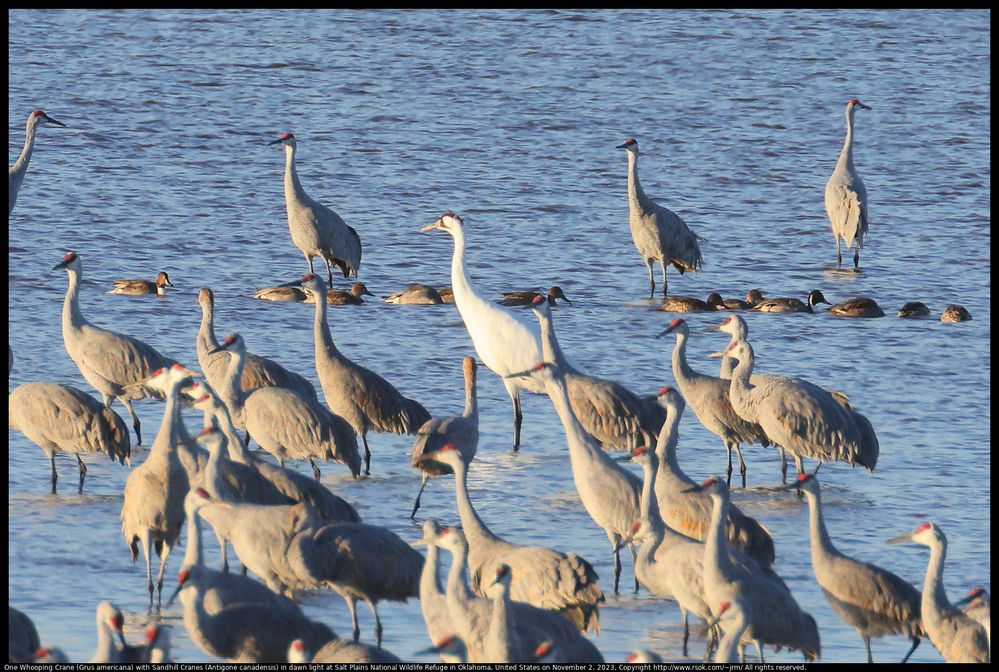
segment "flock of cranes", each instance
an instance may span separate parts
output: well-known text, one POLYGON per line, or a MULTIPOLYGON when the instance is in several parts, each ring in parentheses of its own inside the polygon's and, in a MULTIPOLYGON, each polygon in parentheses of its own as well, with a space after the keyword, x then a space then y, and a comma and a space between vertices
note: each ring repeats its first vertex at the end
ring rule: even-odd
MULTIPOLYGON (((87 469, 81 455, 100 453, 131 467, 131 432, 111 406, 116 399, 130 414, 136 444, 142 444, 141 424, 131 402, 146 397, 166 400, 161 423, 145 460, 128 474, 121 511, 122 534, 133 561, 145 558, 150 624, 143 646, 125 643, 120 610, 107 600, 97 606, 98 643, 92 662, 163 662, 169 659, 169 635, 159 617, 168 558, 186 529, 182 564, 167 609, 179 598, 185 627, 196 646, 209 655, 240 662, 401 662, 383 643, 378 603, 419 598, 432 648, 446 662, 604 662, 587 633, 597 633, 606 596, 591 562, 571 550, 523 545, 495 534, 472 500, 468 483, 480 436, 475 357, 462 359, 466 403, 461 415, 436 417, 379 374, 349 358, 334 342, 327 305, 358 304, 371 292, 359 282, 348 293, 333 289, 333 265, 347 278, 360 273, 361 236, 335 212, 306 194, 295 167, 297 140, 288 132, 272 142, 285 149, 284 187, 290 236, 309 264, 302 280, 257 292, 258 299, 314 302, 313 357, 322 397, 305 377, 253 352, 236 331, 219 341, 214 330, 215 295, 207 286, 197 294, 202 316, 195 343, 200 372, 188 368, 148 344, 89 322, 81 305, 82 257, 70 251, 58 265, 69 277, 61 318, 65 350, 103 402, 74 387, 41 382, 23 384, 9 394, 9 425, 41 447, 50 461, 52 494, 57 486, 56 453, 76 455, 81 493, 87 469), (342 463, 356 479, 371 472, 370 432, 415 435, 410 463, 423 477, 409 518, 415 518, 428 479, 453 474, 460 529, 425 520, 420 538, 410 543, 384 527, 363 521, 354 506, 322 485, 317 460, 342 463), (296 600, 304 592, 327 589, 343 597, 351 620, 352 642, 304 615, 296 600), (205 520, 221 545, 221 569, 210 569, 201 541, 205 520), (365 601, 375 618, 374 646, 361 643, 356 606, 365 601), (189 407, 203 414, 202 431, 192 436, 183 418, 189 407), (439 548, 452 555, 445 587, 439 581, 439 548), (314 479, 283 466, 288 459, 309 461, 314 479), (243 575, 229 570, 230 546, 244 567, 243 575), (326 264, 327 280, 313 273, 315 256, 326 264), (251 440, 277 463, 249 451, 251 440)), ((743 488, 748 478, 741 445, 754 443, 779 449, 784 490, 797 490, 808 500, 813 572, 834 613, 862 637, 870 663, 872 638, 898 634, 912 641, 903 663, 926 637, 947 661, 989 661, 989 601, 982 589, 971 592, 962 611, 948 601, 942 582, 947 537, 931 522, 898 539, 931 547, 922 593, 889 571, 838 552, 825 526, 817 473, 822 462, 837 461, 875 471, 880 451, 875 429, 844 394, 795 377, 755 373, 756 357, 745 319, 733 312, 711 329, 729 335, 718 377, 696 371, 685 355, 691 329, 683 318, 673 319, 659 336, 673 335, 672 371, 677 385, 640 397, 617 382, 589 375, 561 350, 551 312, 558 298, 572 304, 558 285, 546 293, 510 292, 495 302, 475 289, 465 257, 466 233, 462 217, 448 211, 420 232, 443 231, 453 238, 450 292, 420 284, 384 298, 391 303, 455 304, 481 363, 501 378, 514 407, 514 451, 521 445, 521 392, 547 395, 563 427, 574 484, 586 513, 607 536, 614 558, 613 592, 619 592, 623 550, 631 552, 636 587, 680 605, 686 658, 691 614, 705 623, 708 660, 740 662, 751 644, 762 662, 766 645, 794 650, 810 661, 822 656, 818 627, 774 569, 778 552, 766 525, 742 513, 729 499, 735 450, 743 488), (686 405, 727 450, 727 475, 696 482, 681 469, 678 426, 686 405), (797 478, 787 483, 787 454, 796 462, 797 478), (535 322, 508 306, 529 306, 535 322), (641 466, 642 478, 621 464, 629 460, 641 466), (804 459, 817 461, 814 472, 805 471, 804 459)), ((629 221, 633 240, 648 269, 650 298, 655 297, 654 261, 661 266, 666 311, 810 312, 826 298, 816 289, 803 301, 750 292, 746 301, 667 296, 667 266, 696 273, 702 265, 701 239, 679 216, 647 197, 638 179, 638 141, 627 140, 629 221)), ((855 269, 869 224, 867 193, 852 160, 854 113, 867 106, 852 98, 846 107, 847 137, 824 197, 841 264, 840 242, 855 248, 855 269)), ((41 647, 32 620, 10 606, 10 662, 66 660, 60 650, 41 647)), ((38 109, 29 116, 24 151, 9 172, 9 213, 14 207, 40 125, 65 126, 38 109)), ((170 277, 162 271, 155 281, 121 280, 107 293, 164 295, 170 277)), ((836 315, 882 317, 877 303, 861 297, 829 308, 836 315)), ((659 654, 635 650, 628 662, 659 662, 659 654)), ((904 317, 929 314, 924 305, 906 304, 904 317)))

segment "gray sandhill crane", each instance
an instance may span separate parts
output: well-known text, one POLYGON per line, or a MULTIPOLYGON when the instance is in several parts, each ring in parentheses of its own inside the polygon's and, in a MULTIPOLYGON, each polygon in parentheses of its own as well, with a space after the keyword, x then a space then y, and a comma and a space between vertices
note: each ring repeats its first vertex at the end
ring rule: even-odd
MULTIPOLYGON (((452 621, 465 647, 468 662, 490 662, 483 653, 491 616, 491 606, 488 600, 474 595, 465 580, 467 565, 468 544, 462 531, 456 528, 443 528, 435 538, 436 544, 453 554, 447 582, 446 598, 452 621)), ((555 662, 570 663, 599 663, 604 659, 596 648, 576 627, 560 614, 516 601, 511 604, 516 633, 526 650, 535 650, 547 641, 553 643, 561 657, 555 662)))
POLYGON ((29 662, 49 664, 71 663, 69 659, 63 651, 57 647, 42 647, 30 655, 28 660, 24 661, 11 661, 14 662, 29 662))
POLYGON ((383 301, 390 303, 410 305, 436 305, 443 304, 444 302, 439 292, 433 287, 418 283, 412 283, 403 290, 382 297, 383 301))
POLYGON ((9 605, 8 635, 9 639, 9 663, 26 662, 41 646, 37 630, 32 620, 24 613, 9 605))
POLYGON ((206 427, 209 422, 209 415, 226 438, 229 460, 252 467, 278 491, 292 502, 304 502, 317 511, 321 520, 330 521, 361 522, 360 516, 351 504, 333 493, 320 482, 309 478, 299 472, 281 467, 257 458, 251 453, 238 435, 226 406, 207 384, 199 383, 191 388, 191 394, 195 400, 194 407, 206 413, 206 427))
POLYGON ((433 418, 427 421, 419 428, 411 453, 411 465, 422 472, 422 482, 410 518, 414 519, 420 504, 421 495, 430 477, 453 473, 451 467, 433 459, 433 454, 439 450, 446 444, 452 444, 457 448, 465 464, 469 464, 475 456, 479 437, 478 427, 479 421, 476 388, 476 373, 477 367, 474 358, 465 356, 462 363, 465 391, 465 405, 462 415, 433 418))
MULTIPOLYGON (((644 476, 642 489, 640 517, 633 525, 631 535, 621 543, 636 541, 641 544, 636 560, 635 571, 640 583, 655 595, 675 600, 681 608, 683 634, 682 645, 682 654, 687 657, 689 635, 688 612, 692 611, 707 622, 712 616, 704 594, 702 572, 704 549, 703 544, 676 531, 663 522, 654 493, 654 486, 657 476, 659 457, 644 447, 640 447, 631 452, 631 459, 642 466, 644 476)), ((675 429, 670 426, 662 431, 671 433, 675 429)), ((708 648, 712 645, 709 639, 708 648)))
POLYGON ((877 463, 879 445, 876 434, 867 418, 853 409, 842 393, 833 393, 800 378, 769 376, 755 385, 751 378, 755 364, 753 348, 746 340, 738 340, 727 347, 727 354, 739 362, 734 371, 730 386, 730 399, 733 407, 742 418, 759 424, 770 439, 795 457, 799 474, 803 473, 802 456, 822 461, 840 461, 862 466, 873 472, 877 463))
POLYGON ((824 303, 829 304, 820 290, 812 290, 807 297, 807 301, 803 302, 799 299, 791 297, 784 297, 765 299, 754 305, 753 310, 766 313, 793 313, 800 312, 815 313, 814 306, 819 303, 824 303))
POLYGON ((81 495, 87 468, 80 454, 104 453, 113 461, 130 464, 130 441, 127 426, 115 412, 81 390, 69 386, 51 383, 34 382, 22 385, 11 392, 8 399, 9 428, 22 432, 27 438, 42 448, 50 462, 52 494, 56 493, 57 474, 55 464, 55 453, 75 454, 79 467, 79 491, 81 495))
POLYGON ((184 519, 183 500, 189 488, 190 476, 177 449, 181 438, 178 432, 180 405, 179 387, 191 381, 182 375, 171 375, 170 371, 164 369, 156 372, 146 384, 165 391, 166 407, 159 431, 143 464, 132 470, 125 484, 123 505, 120 515, 125 543, 129 546, 133 563, 137 560, 140 545, 145 558, 147 581, 151 611, 153 604, 153 583, 151 571, 151 555, 153 547, 160 558, 160 565, 156 582, 160 605, 162 598, 162 582, 167 559, 178 538, 184 519))
POLYGON ((382 648, 340 639, 334 639, 328 642, 312 656, 302 640, 296 639, 290 645, 288 655, 288 663, 322 663, 326 664, 335 663, 362 664, 366 665, 375 664, 402 664, 402 660, 390 652, 382 648))
MULTIPOLYGON (((314 387, 306 378, 285 368, 273 360, 248 352, 240 382, 240 386, 243 392, 249 394, 252 390, 263 387, 286 387, 311 401, 317 402, 318 398, 314 387)), ((202 317, 196 343, 199 364, 208 382, 214 389, 219 390, 232 355, 226 352, 214 352, 220 345, 216 338, 214 330, 214 296, 212 290, 206 287, 199 290, 198 299, 202 312, 202 317)))
POLYGON ((236 425, 241 423, 258 444, 282 463, 287 459, 308 459, 312 465, 316 481, 321 476, 313 458, 331 459, 346 464, 356 478, 360 472, 360 461, 354 432, 345 420, 335 415, 319 402, 310 400, 286 388, 278 387, 257 388, 248 393, 243 392, 237 384, 244 369, 246 348, 243 338, 238 334, 229 334, 215 351, 230 350, 231 357, 227 371, 217 390, 220 397, 225 400, 236 425))
POLYGON ((717 609, 717 617, 708 625, 711 627, 720 626, 724 634, 715 653, 714 662, 731 664, 745 662, 739 645, 748 626, 746 611, 740 600, 722 602, 717 609))
POLYGON ((152 347, 133 337, 106 330, 90 323, 82 314, 79 299, 79 290, 82 279, 82 258, 74 252, 70 252, 52 270, 66 268, 69 281, 62 312, 62 334, 67 352, 89 384, 101 393, 105 406, 110 407, 114 399, 118 399, 130 413, 136 435, 136 443, 141 446, 140 422, 132 406, 132 400, 149 396, 161 397, 149 388, 135 384, 150 377, 153 371, 170 366, 177 362, 162 355, 152 347))
MULTIPOLYGON (((539 362, 532 369, 510 375, 518 377, 530 376, 545 384, 549 396, 563 425, 569 451, 574 483, 587 513, 606 533, 613 549, 615 562, 614 591, 617 594, 621 569, 620 540, 630 535, 633 522, 640 516, 639 497, 642 483, 637 476, 622 467, 602 450, 596 440, 585 431, 571 407, 566 382, 561 370, 551 362, 539 362)), ((633 544, 631 549, 634 560, 636 550, 633 544)))
POLYGON ((352 273, 356 278, 361 262, 362 250, 360 237, 355 229, 345 224, 342 218, 334 211, 308 196, 302 186, 296 169, 295 158, 297 142, 293 134, 286 133, 268 145, 283 144, 285 151, 284 189, 289 228, 293 242, 304 255, 309 266, 309 272, 314 274, 313 257, 320 257, 325 262, 328 273, 328 285, 333 286, 331 263, 337 265, 346 279, 352 273))
POLYGON ((739 444, 759 442, 766 448, 771 443, 759 424, 747 422, 735 412, 729 399, 730 381, 698 372, 690 366, 686 354, 689 326, 684 319, 674 319, 658 337, 671 333, 676 333, 676 340, 672 355, 672 372, 685 400, 690 404, 697 418, 704 427, 722 440, 727 452, 727 484, 731 483, 733 447, 738 454, 742 486, 746 487, 746 466, 739 444))
MULTIPOLYGON (((421 575, 419 597, 421 609, 427 628, 427 632, 432 642, 441 642, 456 631, 448 608, 446 595, 440 584, 438 571, 439 563, 439 552, 436 541, 442 530, 436 520, 425 520, 422 527, 423 537, 410 545, 418 545, 425 544, 428 548, 421 575)), ((443 663, 457 663, 464 662, 464 654, 456 655, 443 650, 440 653, 443 663)))
POLYGON ((120 649, 112 639, 112 634, 116 634, 122 646, 126 645, 123 633, 124 618, 119 609, 109 601, 99 602, 96 612, 96 618, 98 638, 95 652, 89 663, 118 663, 125 662, 122 658, 120 649))
POLYGON ((66 127, 64 123, 57 121, 49 116, 40 109, 35 109, 29 115, 26 126, 26 136, 23 148, 17 160, 9 169, 9 185, 8 200, 9 206, 8 215, 13 211, 19 191, 28 167, 33 150, 38 126, 52 125, 66 127))
MULTIPOLYGON (((354 362, 341 353, 334 343, 327 319, 327 308, 324 302, 317 300, 314 323, 315 359, 316 368, 325 397, 333 413, 345 420, 362 439, 365 453, 365 473, 370 474, 370 452, 366 436, 369 431, 413 434, 431 418, 430 413, 418 402, 404 396, 392 385, 381 376, 354 362)), ((306 293, 315 296, 323 296, 327 287, 321 278, 310 274, 302 278, 302 286, 306 293)))
POLYGON ((892 539, 889 543, 911 542, 929 547, 931 552, 921 596, 921 613, 923 628, 932 643, 948 663, 966 662, 988 663, 990 659, 990 644, 988 634, 982 625, 951 604, 946 594, 943 579, 943 573, 946 556, 947 540, 941 529, 933 523, 923 523, 912 532, 892 539))
POLYGON ((837 247, 837 257, 838 267, 842 266, 841 240, 845 242, 848 252, 856 240, 854 259, 855 269, 859 267, 859 256, 869 225, 869 205, 865 186, 854 165, 853 152, 854 114, 858 108, 868 110, 872 109, 855 98, 851 98, 846 104, 845 113, 847 127, 845 140, 834 170, 826 185, 824 198, 826 210, 837 247))
POLYGON ((514 411, 514 451, 519 450, 522 419, 520 390, 542 394, 544 388, 528 377, 509 377, 509 374, 526 370, 542 359, 539 330, 531 323, 496 303, 472 286, 466 265, 465 252, 466 240, 463 220, 457 215, 449 210, 433 223, 421 228, 421 232, 438 229, 449 233, 454 239, 451 273, 454 300, 479 358, 484 365, 502 378, 505 388, 513 403, 514 411))
POLYGON ((818 629, 813 617, 800 608, 782 579, 771 570, 762 568, 754 563, 734 561, 730 553, 723 525, 729 505, 729 490, 722 480, 711 476, 700 486, 692 486, 692 489, 703 489, 711 495, 713 502, 711 525, 705 547, 703 574, 704 589, 709 605, 740 600, 745 608, 748 624, 744 638, 754 642, 763 663, 762 644, 768 644, 799 650, 807 661, 817 660, 821 653, 818 629))
MULTIPOLYGON (((374 296, 363 283, 358 282, 353 284, 350 290, 340 290, 329 288, 326 292, 326 305, 360 305, 364 304, 363 296, 374 296)), ((306 292, 303 303, 310 304, 315 302, 315 296, 306 292)))
POLYGON ((988 592, 983 587, 977 587, 969 591, 968 595, 963 599, 953 605, 957 607, 963 607, 963 610, 968 616, 977 621, 983 626, 990 641, 990 600, 988 592))
POLYGON ((491 617, 484 644, 484 652, 487 659, 495 663, 507 663, 530 662, 522 643, 516 632, 510 596, 510 587, 513 573, 508 565, 501 563, 494 567, 494 577, 482 577, 488 582, 483 591, 485 595, 491 602, 491 617))
POLYGON ((211 655, 242 662, 283 662, 289 642, 299 636, 311 646, 318 647, 336 636, 327 626, 308 620, 294 601, 273 592, 262 584, 248 577, 212 570, 205 566, 199 512, 213 502, 205 489, 191 490, 185 499, 185 510, 188 522, 188 537, 184 564, 178 576, 178 585, 168 602, 168 607, 179 595, 184 606, 184 623, 190 637, 201 650, 211 655))
POLYGON ((826 311, 834 315, 845 317, 871 318, 884 317, 885 313, 873 299, 866 297, 856 297, 851 299, 838 303, 826 309, 826 311))
POLYGON ((462 639, 456 635, 447 635, 437 640, 434 645, 425 649, 416 652, 417 655, 423 655, 434 653, 440 655, 442 659, 446 656, 460 663, 468 662, 468 656, 467 649, 462 639))
POLYGON ((606 449, 628 449, 652 443, 658 428, 647 426, 645 407, 640 398, 618 383, 588 375, 573 367, 561 349, 554 329, 550 304, 542 297, 537 297, 530 306, 539 321, 544 359, 557 365, 563 374, 574 414, 586 431, 606 449))
POLYGON ((664 662, 661 656, 647 649, 638 649, 630 652, 627 656, 625 662, 635 664, 656 664, 664 662))
POLYGON ((870 644, 871 638, 898 633, 911 640, 912 646, 900 662, 905 663, 918 646, 924 633, 920 619, 920 594, 914 587, 894 574, 877 566, 848 557, 835 548, 826 529, 822 508, 819 482, 814 474, 801 474, 795 483, 784 487, 805 492, 809 510, 812 566, 816 579, 833 611, 843 622, 857 630, 864 642, 869 664, 873 662, 870 644))
POLYGON ((496 567, 500 564, 510 565, 514 572, 511 596, 513 600, 560 612, 581 631, 599 630, 599 603, 605 600, 595 571, 589 562, 574 553, 566 553, 549 548, 524 546, 510 542, 494 534, 486 525, 473 506, 468 492, 467 475, 468 466, 454 444, 446 444, 435 455, 436 460, 450 466, 454 473, 457 506, 469 547, 469 564, 473 591, 482 594, 485 590, 484 582, 490 581, 496 567))
POLYGON ((566 297, 562 288, 556 285, 551 287, 545 294, 535 291, 518 291, 504 292, 498 301, 501 305, 508 306, 528 306, 532 305, 537 297, 540 297, 548 302, 552 306, 556 305, 556 299, 561 299, 572 305, 572 302, 566 297))
MULTIPOLYGON (((655 449, 659 462, 659 467, 655 483, 655 490, 660 513, 665 523, 679 533, 700 541, 705 541, 709 530, 712 506, 711 498, 702 492, 685 492, 689 487, 697 484, 680 467, 676 454, 678 442, 678 428, 685 406, 683 397, 672 387, 662 388, 659 398, 660 402, 667 411, 667 418, 658 436, 655 449)), ((771 533, 762 525, 733 505, 729 507, 726 534, 732 547, 743 552, 764 567, 771 567, 776 556, 771 533)))
POLYGON ((157 275, 155 282, 142 279, 122 279, 114 281, 114 288, 106 293, 111 294, 134 295, 145 295, 154 294, 158 296, 165 296, 165 286, 173 286, 166 272, 160 271, 157 275))
POLYGON ((649 272, 650 299, 654 297, 655 287, 653 272, 653 262, 658 261, 662 267, 663 297, 667 297, 667 264, 672 264, 681 275, 686 271, 698 271, 703 263, 699 242, 699 238, 678 215, 648 197, 643 190, 639 181, 637 164, 639 153, 638 143, 633 138, 616 147, 628 151, 628 183, 629 223, 633 241, 649 272))
POLYGON ((170 658, 170 637, 169 632, 170 628, 165 624, 153 621, 148 624, 145 631, 146 642, 144 648, 145 657, 141 662, 145 663, 162 664, 172 663, 173 662, 170 658))
POLYGON ((289 537, 286 554, 288 563, 305 586, 314 587, 325 586, 338 593, 345 600, 351 616, 354 642, 359 640, 360 632, 356 610, 356 602, 361 599, 369 605, 374 617, 377 645, 382 646, 382 626, 377 607, 377 602, 385 600, 406 602, 410 597, 418 597, 424 558, 392 531, 378 526, 361 523, 333 523, 315 531, 304 530, 289 537))

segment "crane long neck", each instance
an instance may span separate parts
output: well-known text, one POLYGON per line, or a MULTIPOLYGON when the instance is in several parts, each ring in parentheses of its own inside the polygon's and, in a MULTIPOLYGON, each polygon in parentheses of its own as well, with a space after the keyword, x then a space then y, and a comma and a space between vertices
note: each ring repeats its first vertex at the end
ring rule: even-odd
POLYGON ((218 424, 220 430, 226 438, 229 457, 231 460, 245 464, 250 464, 252 460, 246 446, 238 435, 230 413, 228 409, 224 403, 216 403, 214 410, 214 417, 218 424))
MULTIPOLYGON (((732 374, 730 386, 730 402, 738 413, 744 417, 747 415, 741 411, 746 408, 745 404, 747 400, 746 396, 752 391, 753 387, 750 383, 750 379, 755 365, 755 358, 752 352, 747 351, 741 360, 739 360, 732 374)), ((755 418, 747 418, 747 420, 755 421, 755 418)))
POLYGON ((228 403, 232 405, 230 411, 238 417, 245 401, 244 395, 240 383, 245 363, 245 350, 241 348, 229 349, 230 357, 228 367, 219 391, 220 396, 228 403))
POLYGON ((440 585, 438 567, 439 569, 439 551, 436 544, 431 542, 427 544, 427 555, 422 569, 420 583, 420 596, 421 602, 431 597, 441 596, 444 594, 440 585))
POLYGON ((204 557, 201 522, 197 508, 190 508, 187 513, 188 533, 187 545, 183 561, 182 566, 186 567, 195 566, 203 566, 204 562, 204 557))
POLYGON ((648 520, 651 527, 651 534, 644 539, 639 552, 639 559, 646 564, 655 562, 655 554, 663 542, 668 528, 662 520, 654 490, 654 484, 658 468, 658 460, 653 454, 650 460, 643 464, 643 481, 640 504, 640 516, 648 520))
POLYGON ((214 330, 214 307, 213 302, 209 301, 201 302, 202 316, 197 337, 197 346, 199 356, 203 356, 219 346, 214 330))
POLYGON ((8 172, 17 182, 17 187, 19 187, 27 170, 33 150, 37 128, 37 123, 33 123, 33 119, 29 118, 26 130, 26 136, 24 145, 18 158, 8 172))
POLYGON ((492 608, 491 619, 487 636, 487 644, 491 662, 516 662, 517 660, 513 639, 514 631, 509 595, 509 587, 505 584, 501 586, 500 594, 492 600, 492 608))
POLYGON ((931 545, 931 554, 926 573, 922 595, 923 613, 929 612, 939 614, 953 608, 947 598, 943 581, 943 573, 946 555, 946 540, 938 540, 931 545))
POLYGON ((690 367, 687 360, 686 351, 688 335, 682 330, 676 331, 676 342, 672 354, 672 368, 678 384, 685 385, 690 382, 699 374, 690 367))
POLYGON ((64 334, 64 339, 67 331, 76 331, 88 324, 81 311, 79 300, 80 283, 82 279, 82 268, 78 270, 69 269, 68 274, 68 287, 64 302, 62 314, 62 327, 64 334))
POLYGON ((637 165, 638 161, 638 157, 637 152, 628 151, 628 190, 629 202, 632 206, 642 203, 645 199, 645 194, 640 184, 637 165))
POLYGON ((841 555, 833 544, 825 526, 820 493, 813 493, 806 490, 805 493, 809 504, 810 534, 813 565, 819 564, 822 560, 841 555))
POLYGON ((327 305, 325 299, 324 292, 320 292, 320 296, 316 297, 315 307, 314 328, 315 354, 317 362, 325 360, 330 361, 340 360, 342 356, 336 347, 327 320, 327 305))
POLYGON ((477 546, 484 543, 502 541, 491 532, 477 513, 470 499, 467 484, 467 466, 463 460, 458 460, 452 466, 455 476, 456 499, 463 530, 470 546, 477 546))
POLYGON ((476 373, 473 367, 464 371, 465 393, 465 404, 463 416, 467 418, 472 417, 477 417, 478 413, 477 393, 476 382, 476 373))
POLYGON ((724 635, 715 655, 714 663, 735 663, 739 662, 738 647, 743 634, 747 626, 745 616, 740 612, 737 617, 725 625, 724 635))
POLYGON ((166 392, 166 400, 164 414, 159 430, 150 451, 150 459, 154 453, 163 457, 169 456, 176 457, 178 452, 170 448, 175 445, 176 431, 176 426, 180 421, 180 396, 179 389, 182 383, 182 379, 171 379, 168 384, 166 392))
POLYGON ((296 147, 289 145, 285 145, 285 153, 286 157, 284 182, 286 202, 290 204, 291 200, 304 200, 306 195, 298 177, 295 161, 296 147))
POLYGON ((222 457, 223 445, 222 441, 215 441, 209 450, 209 456, 205 467, 204 478, 204 482, 211 495, 215 498, 221 501, 228 499, 229 494, 220 470, 222 457))
POLYGON ((617 466, 595 443, 591 436, 584 430, 571 407, 564 378, 560 375, 546 383, 546 389, 563 425, 566 436, 574 471, 578 462, 582 459, 601 462, 601 458, 613 468, 617 466))
POLYGON ((846 134, 843 147, 841 150, 837 164, 837 168, 842 167, 846 167, 853 170, 853 158, 852 151, 853 143, 854 121, 852 112, 848 109, 845 114, 846 118, 846 134))
POLYGON ((462 544, 460 548, 454 551, 448 577, 446 589, 446 596, 449 609, 452 613, 452 620, 458 624, 470 623, 470 611, 469 604, 474 598, 465 579, 468 549, 467 544, 462 544))
POLYGON ((656 449, 656 454, 660 462, 668 467, 671 471, 676 472, 681 471, 676 456, 676 449, 678 442, 678 426, 682 413, 679 409, 674 412, 668 412, 666 422, 658 434, 656 449))
POLYGON ((97 662, 106 663, 112 660, 112 653, 114 650, 114 646, 111 634, 110 628, 103 618, 103 614, 99 614, 97 624, 98 636, 98 640, 93 658, 91 662, 97 662))
POLYGON ((470 300, 480 300, 474 293, 465 263, 466 244, 464 232, 461 228, 457 228, 451 232, 454 240, 454 249, 451 268, 452 288, 456 298, 460 296, 463 304, 470 300))
POLYGON ((724 522, 728 517, 728 502, 726 497, 720 494, 711 494, 713 507, 707 535, 705 541, 705 550, 704 563, 711 563, 723 573, 727 573, 730 569, 730 564, 728 547, 724 522))
POLYGON ((546 361, 555 363, 563 372, 574 373, 575 371, 569 366, 564 354, 560 347, 554 328, 550 313, 547 309, 536 310, 541 330, 541 339, 543 356, 546 361))

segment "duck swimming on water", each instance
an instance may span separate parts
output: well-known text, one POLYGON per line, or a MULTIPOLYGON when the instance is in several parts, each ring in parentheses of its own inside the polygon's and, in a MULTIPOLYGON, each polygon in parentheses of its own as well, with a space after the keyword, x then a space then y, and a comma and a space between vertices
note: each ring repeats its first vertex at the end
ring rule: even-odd
POLYGON ((835 315, 849 317, 871 318, 884 317, 885 313, 874 300, 866 297, 858 297, 836 304, 826 309, 829 312, 835 315))
POLYGON ((788 313, 801 312, 814 313, 814 305, 821 303, 829 304, 820 290, 814 290, 807 296, 807 304, 796 298, 782 298, 766 299, 757 304, 753 309, 760 312, 775 313, 788 313))
POLYGON ((114 281, 114 288, 106 293, 110 294, 141 295, 154 294, 161 296, 165 295, 164 286, 173 286, 166 272, 162 271, 158 273, 155 281, 150 281, 138 279, 123 279, 114 281))

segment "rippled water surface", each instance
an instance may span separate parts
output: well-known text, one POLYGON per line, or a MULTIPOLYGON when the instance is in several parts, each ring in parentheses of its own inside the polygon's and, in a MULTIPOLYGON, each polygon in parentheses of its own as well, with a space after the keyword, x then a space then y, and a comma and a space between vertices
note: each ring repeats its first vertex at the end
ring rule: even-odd
MULTIPOLYGON (((71 248, 84 258, 83 314, 99 325, 134 335, 193 367, 199 287, 214 288, 219 334, 238 329, 254 352, 266 354, 313 380, 312 307, 255 301, 253 288, 297 278, 306 268, 288 233, 282 187, 283 150, 264 143, 284 131, 299 138, 299 170, 305 189, 357 228, 363 241, 362 280, 378 295, 417 282, 447 284, 452 243, 447 234, 416 232, 449 208, 466 218, 470 272, 482 293, 560 284, 576 305, 556 310, 555 322, 564 349, 584 368, 646 394, 671 381, 670 339, 654 338, 671 316, 649 309, 646 273, 629 234, 623 139, 640 140, 642 185, 705 238, 703 273, 670 277, 672 294, 739 296, 756 286, 771 296, 799 296, 819 287, 833 302, 859 295, 873 296, 891 316, 904 301, 924 300, 936 316, 927 321, 837 319, 829 315, 747 315, 760 371, 797 375, 847 394, 876 427, 882 450, 875 474, 831 463, 822 470, 829 530, 842 552, 885 566, 920 587, 929 554, 923 546, 886 546, 882 541, 932 519, 949 535, 946 583, 952 597, 990 581, 990 134, 990 14, 982 11, 223 11, 11 11, 9 15, 9 163, 20 151, 27 112, 39 106, 69 128, 43 128, 9 228, 11 387, 30 381, 62 382, 90 390, 63 347, 59 318, 67 275, 50 269, 71 248), (836 273, 834 244, 823 208, 823 189, 844 138, 844 102, 855 95, 874 109, 857 114, 856 164, 868 187, 872 222, 860 273, 836 273), (154 277, 162 268, 177 285, 164 299, 104 295, 115 277, 154 277), (975 319, 946 325, 935 320, 947 303, 963 303, 975 319)), ((95 646, 94 607, 109 598, 129 613, 126 631, 137 640, 146 607, 144 566, 131 563, 118 521, 127 469, 92 456, 85 494, 75 495, 73 459, 60 457, 60 495, 50 497, 46 459, 38 447, 11 431, 9 455, 9 600, 34 618, 45 643, 62 646, 73 660, 88 660, 95 646)), ((481 370, 481 442, 470 476, 473 499, 490 527, 514 541, 576 551, 593 562, 609 594, 613 567, 606 537, 583 510, 572 482, 563 430, 547 397, 526 395, 523 450, 511 453, 511 406, 497 375, 481 370)), ((369 300, 364 306, 331 309, 330 323, 342 350, 439 414, 456 414, 462 407, 460 361, 473 347, 455 308, 397 306, 369 300)), ((805 504, 789 496, 753 489, 735 493, 735 502, 774 532, 780 574, 820 626, 824 661, 864 660, 863 642, 829 608, 811 572, 805 504)), ((373 477, 354 482, 340 465, 326 465, 322 481, 356 505, 364 519, 414 540, 420 532, 407 518, 420 478, 409 466, 410 436, 372 435, 373 477)), ((679 660, 679 613, 674 603, 626 590, 603 606, 598 646, 610 662, 641 646, 679 660)), ((411 661, 428 643, 417 600, 381 606, 386 648, 411 661)), ((688 412, 681 425, 680 462, 697 479, 724 470, 723 446, 688 412)), ((305 597, 305 612, 345 634, 351 625, 342 599, 323 592, 305 597)), ((430 483, 420 513, 457 523, 452 478, 430 483)), ((705 355, 726 341, 699 331, 719 317, 692 314, 691 362, 698 370, 716 370, 705 355)), ((205 660, 185 632, 178 604, 164 611, 178 661, 205 660)), ((778 483, 776 456, 756 446, 746 450, 752 487, 778 483)), ((151 442, 164 406, 145 399, 135 405, 151 442)), ((900 659, 908 642, 895 636, 874 642, 875 660, 900 659)), ((169 561, 165 590, 173 592, 181 547, 169 561)), ((371 614, 361 608, 362 638, 372 638, 371 614)), ((940 660, 927 642, 913 660, 940 660)), ((800 660, 797 654, 769 653, 768 661, 800 660)))

